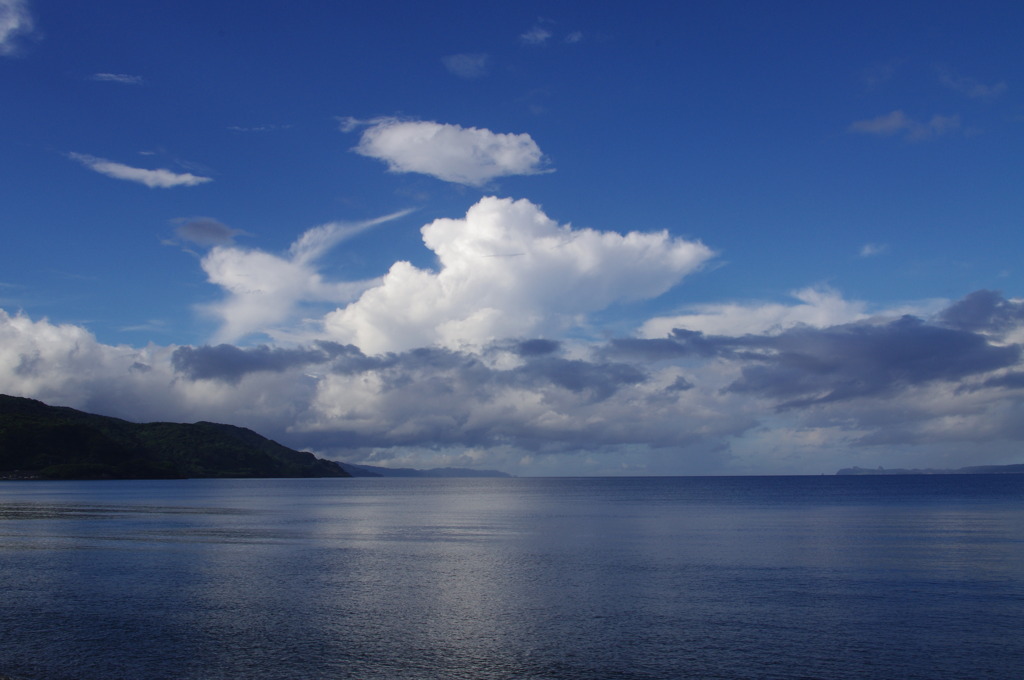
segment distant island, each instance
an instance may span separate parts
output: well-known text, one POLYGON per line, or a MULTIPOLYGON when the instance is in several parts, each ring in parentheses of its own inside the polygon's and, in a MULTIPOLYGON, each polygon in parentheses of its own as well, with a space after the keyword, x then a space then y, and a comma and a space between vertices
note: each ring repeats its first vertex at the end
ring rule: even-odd
POLYGON ((1010 465, 996 465, 972 466, 955 469, 907 469, 897 468, 887 469, 881 467, 874 469, 855 467, 837 470, 837 475, 928 475, 951 474, 1024 474, 1024 464, 1012 464, 1010 465))
POLYGON ((92 414, 65 407, 50 406, 37 400, 0 394, 0 480, 65 479, 281 478, 330 477, 435 477, 508 476, 499 472, 452 468, 429 470, 393 469, 336 462, 316 457, 313 453, 291 449, 245 428, 209 422, 188 424, 161 422, 139 424, 116 418, 92 414))

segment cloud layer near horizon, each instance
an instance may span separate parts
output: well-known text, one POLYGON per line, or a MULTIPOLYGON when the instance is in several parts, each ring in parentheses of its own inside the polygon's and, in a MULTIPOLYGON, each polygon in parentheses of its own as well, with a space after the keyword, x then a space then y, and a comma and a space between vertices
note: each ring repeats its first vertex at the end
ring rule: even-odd
MULTIPOLYGON (((0 381, 10 393, 133 419, 220 420, 249 426, 284 443, 344 460, 412 465, 479 465, 523 473, 557 472, 566 460, 578 471, 600 473, 823 471, 854 464, 884 464, 896 450, 905 464, 932 467, 1011 462, 1024 429, 1024 377, 1020 342, 1024 337, 1024 301, 1006 299, 993 291, 978 291, 926 317, 884 314, 865 317, 856 303, 844 303, 853 319, 819 316, 820 324, 799 323, 782 330, 728 335, 681 327, 660 338, 631 337, 585 343, 526 338, 497 340, 479 348, 416 347, 394 352, 368 352, 357 346, 322 339, 291 347, 222 345, 135 348, 103 345, 82 328, 0 313, 0 381), (646 467, 628 467, 642 452, 646 467)), ((824 297, 792 306, 837 306, 824 297)))

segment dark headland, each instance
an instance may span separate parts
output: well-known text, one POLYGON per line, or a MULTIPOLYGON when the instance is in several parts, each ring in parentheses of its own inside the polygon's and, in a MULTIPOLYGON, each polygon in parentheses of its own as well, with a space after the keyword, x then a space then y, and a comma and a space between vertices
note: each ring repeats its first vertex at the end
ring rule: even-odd
POLYGON ((221 477, 508 477, 504 472, 458 468, 440 468, 432 470, 394 469, 329 461, 304 451, 296 451, 243 427, 213 423, 136 423, 61 407, 51 407, 36 399, 0 394, 0 479, 163 479, 221 477))
POLYGON ((282 478, 382 476, 431 477, 508 476, 499 472, 446 468, 434 470, 392 469, 335 462, 316 457, 313 453, 291 449, 245 428, 211 422, 183 423, 156 422, 142 424, 46 404, 33 399, 0 395, 0 479, 163 479, 186 478, 282 478))
POLYGON ((318 458, 311 453, 295 451, 245 428, 209 422, 187 424, 160 422, 140 424, 63 407, 50 406, 33 399, 0 395, 0 479, 122 479, 250 477, 350 477, 336 462, 318 458))

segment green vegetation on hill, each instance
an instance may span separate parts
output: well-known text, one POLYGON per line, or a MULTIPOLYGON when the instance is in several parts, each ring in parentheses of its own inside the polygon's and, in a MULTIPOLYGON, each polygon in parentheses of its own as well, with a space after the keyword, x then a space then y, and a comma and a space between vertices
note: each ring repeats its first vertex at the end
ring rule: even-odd
POLYGON ((90 414, 64 407, 53 407, 32 399, 0 395, 0 478, 93 479, 195 478, 222 477, 344 477, 351 476, 336 463, 315 457, 312 453, 295 451, 244 428, 207 422, 191 424, 165 423, 137 424, 115 418, 90 414))

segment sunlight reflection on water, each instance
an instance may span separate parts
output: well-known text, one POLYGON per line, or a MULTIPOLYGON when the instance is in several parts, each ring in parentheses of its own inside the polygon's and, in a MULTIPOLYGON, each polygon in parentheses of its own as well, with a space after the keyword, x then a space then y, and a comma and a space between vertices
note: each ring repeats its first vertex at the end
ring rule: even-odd
POLYGON ((658 679, 663 678, 1007 678, 1024 665, 1024 645, 1016 634, 1024 615, 1024 479, 978 477, 966 481, 817 478, 762 478, 413 480, 195 480, 150 482, 10 483, 0 485, 0 576, 5 584, 0 671, 39 680, 274 678, 658 679))

